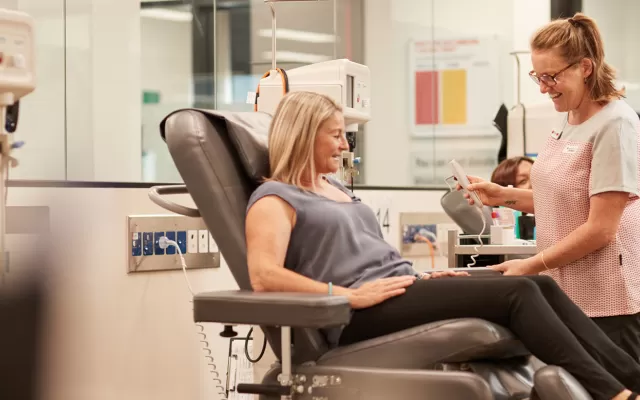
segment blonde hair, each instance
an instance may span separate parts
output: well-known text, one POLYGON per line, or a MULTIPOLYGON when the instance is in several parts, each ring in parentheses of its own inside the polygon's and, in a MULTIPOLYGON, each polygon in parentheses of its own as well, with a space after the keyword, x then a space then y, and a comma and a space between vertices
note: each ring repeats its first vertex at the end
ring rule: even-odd
MULTIPOLYGON (((270 125, 268 143, 270 170, 270 176, 267 180, 277 181, 293 185, 305 190, 305 186, 302 181, 305 173, 310 173, 310 178, 316 175, 314 152, 314 145, 320 126, 336 113, 342 111, 342 107, 329 97, 321 94, 303 91, 289 93, 283 97, 278 106, 270 125)), ((314 187, 314 178, 310 183, 314 187)))
POLYGON ((568 63, 573 64, 580 62, 584 58, 591 59, 593 72, 585 79, 590 98, 598 103, 603 104, 614 98, 624 97, 624 90, 617 90, 614 84, 616 70, 604 61, 604 44, 598 27, 595 20, 581 13, 576 13, 572 18, 555 20, 538 30, 533 36, 530 43, 532 51, 541 51, 558 49, 568 63))

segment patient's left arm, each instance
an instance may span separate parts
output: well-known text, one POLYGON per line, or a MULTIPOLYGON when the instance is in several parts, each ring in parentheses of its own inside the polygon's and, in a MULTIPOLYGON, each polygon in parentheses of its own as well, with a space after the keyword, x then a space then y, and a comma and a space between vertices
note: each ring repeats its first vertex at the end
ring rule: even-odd
MULTIPOLYGON (((252 206, 247 214, 245 228, 247 247, 247 258, 250 280, 254 291, 261 292, 273 291, 281 292, 328 293, 328 284, 316 281, 283 267, 292 229, 295 224, 295 211, 288 203, 276 196, 268 196, 259 200, 252 206)), ((346 295, 348 290, 334 285, 333 293, 340 295, 346 295)))

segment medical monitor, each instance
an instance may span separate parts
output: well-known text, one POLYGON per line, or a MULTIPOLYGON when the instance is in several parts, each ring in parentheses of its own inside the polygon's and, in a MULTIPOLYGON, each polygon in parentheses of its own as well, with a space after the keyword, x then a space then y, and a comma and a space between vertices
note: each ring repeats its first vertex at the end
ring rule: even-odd
MULTIPOLYGON (((356 132, 359 125, 367 122, 371 119, 370 90, 370 73, 368 67, 345 59, 340 59, 317 63, 285 71, 289 91, 309 91, 324 94, 329 96, 342 105, 347 132, 356 132)), ((257 100, 257 110, 273 115, 281 99, 285 93, 285 83, 284 78, 279 72, 271 71, 270 75, 260 80, 259 93, 257 100)))

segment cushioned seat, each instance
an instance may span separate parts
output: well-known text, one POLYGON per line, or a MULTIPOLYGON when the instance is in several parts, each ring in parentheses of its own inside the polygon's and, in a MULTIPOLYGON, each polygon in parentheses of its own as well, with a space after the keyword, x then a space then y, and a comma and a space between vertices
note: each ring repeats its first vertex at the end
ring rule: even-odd
POLYGON ((427 369, 443 363, 461 363, 478 360, 511 358, 530 355, 529 351, 505 328, 480 319, 455 319, 435 322, 332 350, 320 357, 318 361, 319 365, 339 365, 362 366, 385 368, 406 368, 427 369), (427 351, 416 351, 416 349, 430 349, 427 351))

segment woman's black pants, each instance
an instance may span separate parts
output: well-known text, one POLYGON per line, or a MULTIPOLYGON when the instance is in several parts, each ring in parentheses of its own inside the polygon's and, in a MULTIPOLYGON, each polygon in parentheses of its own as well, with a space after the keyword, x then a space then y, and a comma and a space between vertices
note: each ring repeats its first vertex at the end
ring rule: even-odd
POLYGON ((626 388, 640 393, 640 365, 614 343, 609 338, 559 287, 553 279, 547 276, 501 277, 463 277, 441 278, 416 281, 404 294, 367 309, 356 310, 349 325, 344 330, 340 338, 340 345, 345 345, 395 332, 427 323, 454 318, 480 318, 509 328, 536 357, 547 364, 562 367, 574 376, 595 399, 609 400, 626 388))

